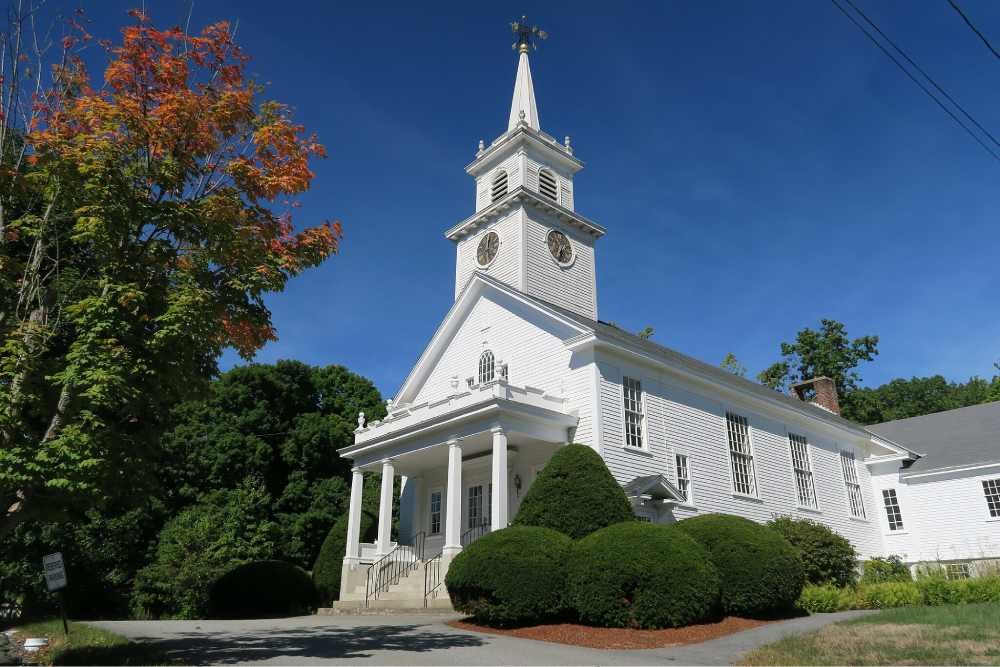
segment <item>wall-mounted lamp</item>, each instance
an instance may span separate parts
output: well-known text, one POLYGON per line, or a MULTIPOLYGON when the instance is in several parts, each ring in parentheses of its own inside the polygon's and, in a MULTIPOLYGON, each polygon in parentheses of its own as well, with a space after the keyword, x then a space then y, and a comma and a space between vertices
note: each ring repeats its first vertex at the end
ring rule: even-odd
POLYGON ((513 480, 514 485, 517 497, 519 497, 522 486, 522 480, 519 474, 515 474, 513 480))

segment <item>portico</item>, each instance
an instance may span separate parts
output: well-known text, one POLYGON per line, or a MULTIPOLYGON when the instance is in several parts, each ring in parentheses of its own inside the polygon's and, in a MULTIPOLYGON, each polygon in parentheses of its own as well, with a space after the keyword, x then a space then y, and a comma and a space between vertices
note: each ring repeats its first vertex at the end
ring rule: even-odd
POLYGON ((530 387, 515 387, 502 378, 478 385, 472 384, 439 401, 393 408, 384 419, 368 423, 360 416, 354 445, 338 451, 340 455, 354 461, 347 535, 340 599, 372 601, 426 562, 436 560, 437 577, 442 579, 452 558, 469 543, 489 531, 506 528, 535 475, 557 448, 571 440, 578 416, 565 410, 565 400, 530 387), (364 473, 381 474, 376 542, 362 544, 361 533, 364 473), (401 513, 397 540, 392 540, 394 479, 400 477, 401 513), (390 566, 400 573, 373 592, 373 567, 380 572, 390 566))

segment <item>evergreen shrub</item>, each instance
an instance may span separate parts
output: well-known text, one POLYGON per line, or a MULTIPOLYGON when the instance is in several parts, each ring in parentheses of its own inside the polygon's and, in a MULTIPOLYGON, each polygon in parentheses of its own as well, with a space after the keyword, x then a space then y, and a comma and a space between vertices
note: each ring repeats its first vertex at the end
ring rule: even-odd
POLYGON ((856 574, 857 553, 848 540, 825 525, 809 520, 800 520, 784 517, 770 521, 767 525, 777 531, 790 543, 799 550, 807 583, 822 584, 831 583, 837 586, 845 586, 854 582, 856 574))
MULTIPOLYGON (((323 542, 312 569, 312 579, 317 591, 321 605, 328 606, 339 599, 343 559, 345 558, 348 521, 348 515, 344 514, 334 524, 323 542)), ((364 507, 361 512, 359 536, 362 543, 374 540, 377 529, 377 521, 375 515, 364 507)))
POLYGON ((896 554, 885 557, 874 557, 864 562, 861 584, 870 584, 886 582, 903 582, 912 581, 912 577, 909 569, 896 554))
POLYGON ((213 618, 248 618, 290 616, 310 613, 316 608, 317 593, 312 581, 306 572, 293 564, 277 560, 265 560, 246 563, 231 570, 214 582, 209 592, 208 614, 213 618))

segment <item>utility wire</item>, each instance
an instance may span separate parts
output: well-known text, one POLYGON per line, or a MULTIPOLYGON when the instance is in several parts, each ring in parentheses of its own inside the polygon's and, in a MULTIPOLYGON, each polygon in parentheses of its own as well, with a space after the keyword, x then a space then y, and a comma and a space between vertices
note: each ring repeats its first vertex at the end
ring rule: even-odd
POLYGON ((954 0, 947 0, 951 6, 959 15, 967 25, 980 39, 998 60, 1000 58, 1000 54, 978 28, 977 28, 954 0))
MULTIPOLYGON (((860 30, 909 78, 932 100, 960 126, 971 137, 996 160, 1000 162, 1000 156, 977 135, 950 109, 929 89, 920 81, 889 51, 882 44, 874 35, 870 32, 836 0, 831 0, 832 4, 839 10, 860 30)), ((853 7, 857 9, 849 0, 845 0, 853 7)))
POLYGON ((900 47, 890 38, 860 9, 856 6, 852 0, 845 0, 869 25, 877 31, 879 35, 899 53, 912 66, 943 95, 952 104, 963 114, 981 131, 990 139, 995 146, 1000 147, 1000 142, 955 100, 928 74, 900 47))

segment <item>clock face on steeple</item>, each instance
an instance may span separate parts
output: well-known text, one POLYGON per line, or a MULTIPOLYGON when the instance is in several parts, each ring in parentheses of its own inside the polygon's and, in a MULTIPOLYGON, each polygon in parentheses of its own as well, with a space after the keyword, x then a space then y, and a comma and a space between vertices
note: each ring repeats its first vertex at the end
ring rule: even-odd
POLYGON ((573 251, 569 240, 563 232, 557 230, 553 230, 548 233, 547 240, 547 244, 550 252, 557 263, 564 266, 569 264, 573 257, 573 251))
POLYGON ((498 235, 495 231, 491 231, 482 237, 478 245, 476 255, 478 264, 482 267, 486 267, 493 261, 497 254, 499 248, 500 240, 498 235))

